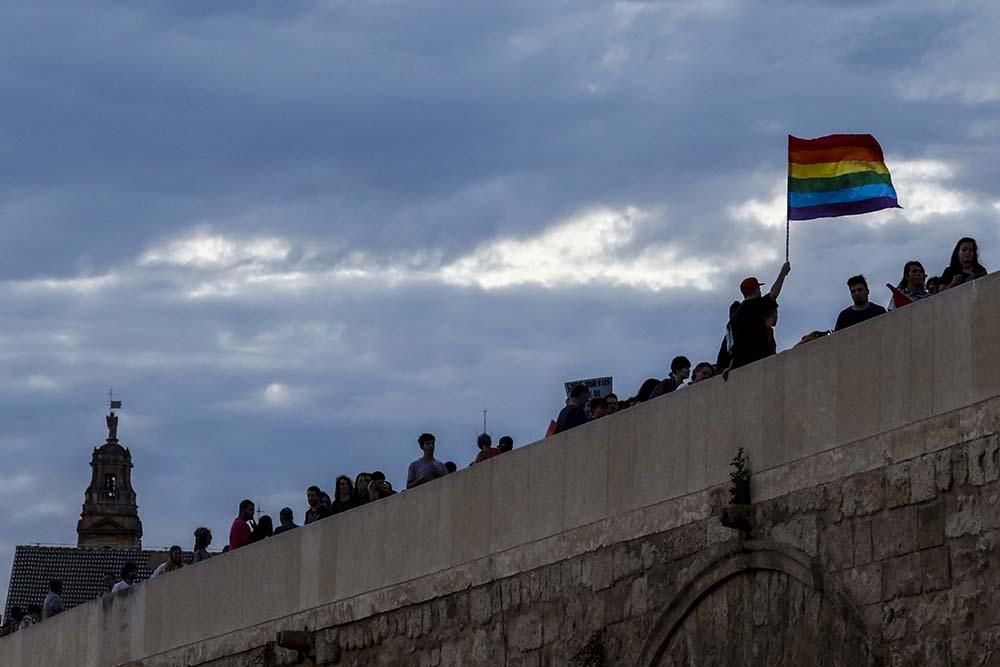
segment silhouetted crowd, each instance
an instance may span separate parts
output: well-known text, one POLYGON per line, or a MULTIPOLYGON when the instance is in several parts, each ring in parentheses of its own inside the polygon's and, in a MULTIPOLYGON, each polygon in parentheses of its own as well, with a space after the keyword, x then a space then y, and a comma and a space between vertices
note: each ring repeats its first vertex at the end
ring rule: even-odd
MULTIPOLYGON (((744 299, 731 303, 724 334, 715 363, 703 361, 693 366, 686 356, 673 357, 667 377, 646 379, 633 397, 621 401, 615 394, 594 397, 584 384, 573 387, 559 416, 550 423, 547 436, 562 432, 638 404, 719 375, 726 379, 733 370, 778 353, 774 331, 778 321, 778 298, 791 267, 786 261, 766 295, 760 290, 764 285, 755 277, 747 277, 738 286, 744 299)), ((987 275, 987 269, 980 263, 977 243, 973 238, 966 237, 959 240, 954 249, 949 263, 939 276, 928 277, 921 262, 912 260, 904 264, 900 281, 896 285, 886 284, 890 293, 885 307, 871 302, 869 286, 863 274, 852 276, 846 282, 853 303, 839 313, 833 330, 815 330, 804 335, 796 346, 804 344, 949 289, 987 275)))
MULTIPOLYGON (((726 379, 732 371, 777 353, 774 330, 778 322, 778 299, 791 267, 786 261, 766 295, 761 289, 765 284, 750 276, 738 285, 743 299, 732 303, 716 362, 703 361, 693 366, 686 356, 673 357, 667 377, 645 379, 634 396, 622 401, 614 394, 594 397, 583 383, 571 388, 565 406, 549 426, 547 437, 719 375, 726 379)), ((986 275, 987 271, 980 262, 976 240, 966 237, 957 242, 948 265, 939 276, 928 277, 920 261, 906 261, 899 284, 886 286, 891 292, 886 307, 870 302, 869 285, 862 274, 847 279, 852 304, 840 312, 833 331, 838 331, 986 275)), ((345 474, 336 478, 333 495, 314 485, 307 489, 303 524, 309 524, 396 494, 383 472, 360 472, 353 480, 345 474)), ((249 498, 239 504, 238 513, 231 525, 225 553, 297 528, 291 507, 281 509, 277 528, 266 513, 255 520, 256 506, 249 498)), ((416 440, 422 455, 408 466, 406 489, 414 488, 456 471, 456 464, 435 459, 435 435, 423 432, 416 440)), ((26 611, 14 606, 7 622, 0 630, 1 636, 62 612, 62 581, 52 580, 42 605, 29 605, 26 611)), ((185 559, 194 564, 211 557, 212 532, 203 526, 194 531, 194 549, 187 557, 179 546, 170 547, 166 561, 153 572, 153 578, 185 566, 185 559)), ((471 466, 512 450, 515 444, 510 436, 503 436, 494 448, 490 434, 482 433, 477 438, 478 453, 471 466)), ((104 579, 104 594, 113 594, 136 583, 139 567, 132 561, 126 563, 117 577, 108 572, 104 579)), ((828 330, 815 330, 802 337, 796 347, 833 333, 828 330)))
MULTIPOLYGON (((310 486, 306 492, 307 509, 304 514, 304 524, 309 524, 396 494, 390 483, 382 471, 359 473, 352 482, 350 476, 342 475, 336 478, 333 497, 318 486, 310 486)), ((239 504, 238 514, 231 524, 228 544, 223 549, 224 553, 298 527, 294 520, 294 511, 288 507, 282 508, 279 514, 280 525, 274 529, 271 517, 265 514, 255 520, 256 506, 252 500, 246 499, 239 504)), ((457 471, 457 466, 453 461, 441 462, 435 458, 436 437, 432 434, 423 432, 416 440, 422 455, 408 466, 406 488, 410 489, 457 471)), ((492 436, 486 432, 477 437, 478 454, 470 466, 512 450, 514 446, 513 438, 509 435, 501 437, 497 447, 493 447, 492 436)), ((208 533, 208 544, 212 534, 208 533)))

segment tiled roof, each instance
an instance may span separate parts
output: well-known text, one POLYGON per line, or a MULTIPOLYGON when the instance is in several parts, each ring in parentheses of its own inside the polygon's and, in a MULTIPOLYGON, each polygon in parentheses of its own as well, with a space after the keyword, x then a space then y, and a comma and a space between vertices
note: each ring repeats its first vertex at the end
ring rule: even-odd
MULTIPOLYGON (((118 579, 122 566, 130 559, 137 564, 139 573, 138 582, 148 579, 153 569, 167 557, 164 550, 141 550, 106 547, 80 547, 16 546, 7 600, 4 609, 5 619, 11 607, 16 606, 26 609, 28 604, 41 604, 48 591, 49 580, 60 579, 63 585, 62 597, 65 608, 74 607, 99 597, 103 590, 103 581, 106 573, 111 573, 118 579)), ((184 563, 191 563, 191 552, 184 552, 184 563)))

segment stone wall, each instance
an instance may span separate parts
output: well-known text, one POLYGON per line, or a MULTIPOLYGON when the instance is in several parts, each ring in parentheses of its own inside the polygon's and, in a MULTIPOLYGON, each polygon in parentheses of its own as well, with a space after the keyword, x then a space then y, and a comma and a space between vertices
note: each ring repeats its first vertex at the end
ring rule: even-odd
MULTIPOLYGON (((972 666, 1000 664, 1000 614, 997 528, 1000 524, 1000 443, 996 431, 934 452, 758 503, 754 507, 756 528, 750 535, 723 527, 716 516, 617 545, 609 546, 517 575, 354 622, 315 629, 315 665, 411 665, 421 667, 472 665, 544 666, 584 664, 582 651, 597 633, 608 665, 669 666, 678 665, 827 665, 839 667, 870 665, 972 666)), ((212 666, 265 664, 301 664, 294 653, 271 647, 207 663, 212 666)), ((981 418, 988 409, 990 422, 1000 420, 997 404, 977 407, 981 418)), ((722 509, 723 496, 715 493, 713 511, 722 509)))
POLYGON ((247 547, 69 611, 27 631, 0 640, 0 666, 70 667, 297 664, 298 655, 275 645, 278 631, 306 630, 320 664, 563 664, 601 630, 609 664, 865 664, 883 658, 891 664, 947 664, 991 664, 994 506, 996 502, 996 435, 1000 430, 1000 276, 994 275, 740 370, 727 382, 712 380, 494 459, 425 486, 247 547), (757 530, 742 538, 719 523, 730 459, 740 445, 751 454, 757 530))

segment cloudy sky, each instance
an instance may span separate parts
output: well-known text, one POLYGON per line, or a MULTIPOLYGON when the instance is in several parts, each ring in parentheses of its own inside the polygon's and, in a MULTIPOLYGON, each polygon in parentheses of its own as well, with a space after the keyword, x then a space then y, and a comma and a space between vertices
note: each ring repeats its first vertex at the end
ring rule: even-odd
POLYGON ((493 435, 511 433, 520 446, 539 437, 562 403, 562 381, 611 374, 619 395, 630 395, 645 377, 664 374, 673 354, 714 360, 729 303, 746 274, 771 282, 783 259, 786 134, 808 137, 837 132, 871 132, 882 142, 904 210, 793 225, 792 270, 782 297, 779 345, 787 348, 809 330, 830 327, 849 300, 845 277, 864 271, 873 287, 897 280, 905 260, 917 259, 939 274, 958 236, 976 236, 987 268, 1000 266, 1000 78, 1000 4, 973 0, 544 2, 157 2, 150 0, 6 4, 0 28, 0 182, 2 414, 0 485, 0 595, 4 596, 14 544, 73 543, 92 449, 104 439, 103 409, 109 386, 125 401, 119 435, 132 451, 146 546, 190 545, 194 526, 209 525, 222 545, 238 500, 251 496, 272 513, 288 503, 301 519, 306 485, 330 486, 338 473, 382 468, 399 488, 421 431, 437 432, 441 458, 468 463, 485 406, 493 435))

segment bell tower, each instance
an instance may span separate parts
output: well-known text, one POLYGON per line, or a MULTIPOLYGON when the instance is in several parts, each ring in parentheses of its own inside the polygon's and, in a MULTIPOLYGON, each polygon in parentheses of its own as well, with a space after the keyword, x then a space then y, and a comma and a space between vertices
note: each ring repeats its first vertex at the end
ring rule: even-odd
POLYGON ((142 527, 137 510, 136 495, 131 482, 132 461, 130 451, 119 443, 117 435, 118 417, 113 410, 121 407, 121 401, 111 400, 111 409, 106 418, 108 436, 104 444, 94 449, 91 463, 92 479, 86 491, 83 509, 77 528, 79 546, 106 546, 126 548, 141 548, 142 527))

